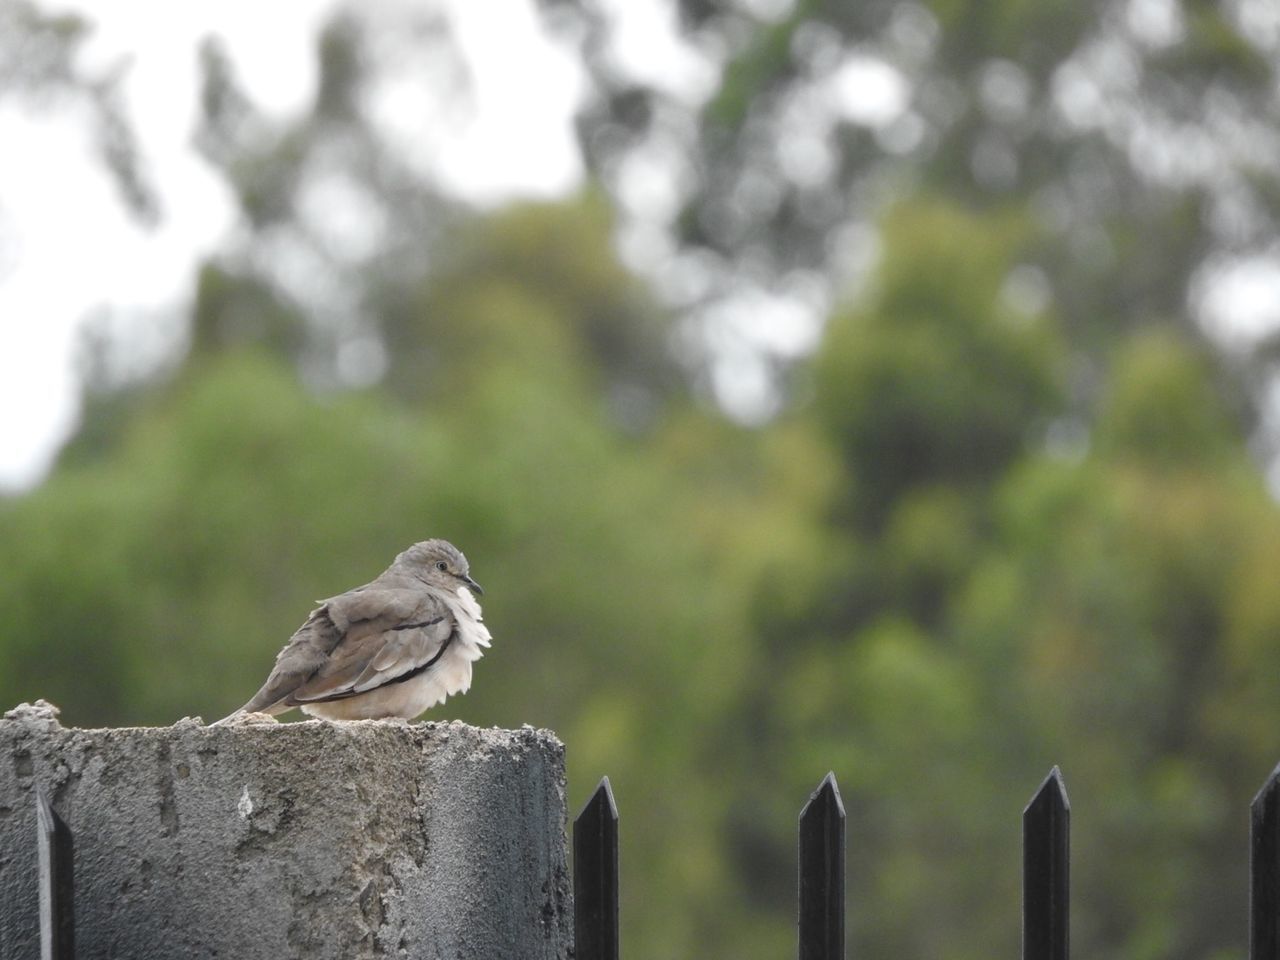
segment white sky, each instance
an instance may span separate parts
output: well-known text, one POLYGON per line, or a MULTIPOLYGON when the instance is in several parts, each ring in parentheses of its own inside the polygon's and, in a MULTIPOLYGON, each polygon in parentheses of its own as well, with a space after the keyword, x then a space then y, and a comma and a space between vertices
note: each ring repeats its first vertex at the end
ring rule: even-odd
MULTIPOLYGON (((75 112, 0 100, 0 488, 23 488, 38 481, 75 425, 78 401, 75 360, 79 332, 90 312, 104 307, 145 323, 163 323, 190 295, 195 264, 221 245, 235 225, 232 203, 219 179, 189 146, 198 104, 197 46, 210 33, 222 37, 244 89, 263 111, 284 116, 301 110, 315 91, 314 39, 335 4, 332 0, 295 0, 275 5, 253 0, 72 0, 45 9, 78 12, 95 25, 82 62, 89 67, 111 64, 129 55, 125 103, 164 212, 158 228, 144 229, 130 218, 87 142, 82 119, 75 112)), ((485 203, 520 195, 556 195, 577 187, 583 173, 571 122, 586 82, 575 60, 542 34, 531 0, 502 0, 503 30, 491 30, 493 11, 485 4, 445 0, 455 33, 468 58, 476 110, 436 142, 416 145, 442 183, 469 200, 485 203)))

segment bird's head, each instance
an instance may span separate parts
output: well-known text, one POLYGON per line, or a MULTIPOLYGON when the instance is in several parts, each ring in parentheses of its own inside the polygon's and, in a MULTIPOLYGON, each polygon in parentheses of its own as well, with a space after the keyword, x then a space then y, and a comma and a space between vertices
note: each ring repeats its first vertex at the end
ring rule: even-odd
POLYGON ((451 593, 465 586, 479 596, 484 590, 469 576, 469 565, 463 553, 447 541, 440 539, 432 539, 416 543, 397 556, 395 564, 423 582, 451 593))

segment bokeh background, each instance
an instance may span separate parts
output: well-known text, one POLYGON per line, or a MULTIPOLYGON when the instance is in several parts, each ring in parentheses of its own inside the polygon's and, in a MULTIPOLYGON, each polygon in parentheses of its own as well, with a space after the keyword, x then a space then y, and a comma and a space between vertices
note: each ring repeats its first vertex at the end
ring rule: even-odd
POLYGON ((0 424, 8 487, 0 502, 0 704, 49 697, 72 725, 156 724, 225 714, 248 697, 315 600, 369 580, 412 540, 443 535, 468 552, 495 640, 471 691, 428 717, 554 728, 567 743, 572 807, 608 773, 622 813, 625 954, 773 958, 794 950, 794 832, 797 809, 828 768, 837 772, 849 813, 851 949, 856 956, 977 960, 1018 954, 1020 808, 1052 763, 1062 764, 1074 805, 1074 942, 1080 955, 1131 960, 1243 957, 1246 926, 1248 800, 1280 758, 1280 517, 1275 498, 1280 300, 1280 10, 1269 0, 862 0, 439 2, 158 5, 0 2, 0 424))

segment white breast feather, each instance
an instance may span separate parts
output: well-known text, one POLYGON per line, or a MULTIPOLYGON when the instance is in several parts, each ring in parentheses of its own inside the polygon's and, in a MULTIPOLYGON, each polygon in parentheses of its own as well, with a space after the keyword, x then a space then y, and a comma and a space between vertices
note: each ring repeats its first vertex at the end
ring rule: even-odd
POLYGON ((455 596, 445 598, 457 624, 457 636, 438 661, 421 675, 405 682, 386 686, 352 698, 303 706, 303 712, 329 719, 361 719, 394 716, 411 719, 429 708, 445 701, 448 696, 467 692, 472 676, 472 663, 483 656, 483 649, 491 645, 491 634, 483 622, 481 608, 469 589, 460 586, 455 596))

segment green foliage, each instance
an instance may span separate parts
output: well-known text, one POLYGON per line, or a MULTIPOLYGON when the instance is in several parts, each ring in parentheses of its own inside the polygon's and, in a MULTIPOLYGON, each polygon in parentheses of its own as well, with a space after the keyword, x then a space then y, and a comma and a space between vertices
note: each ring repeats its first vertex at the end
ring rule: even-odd
POLYGON ((1231 611, 1256 602, 1257 543, 1274 543, 1280 534, 1274 504, 1244 467, 1244 452, 1238 444, 1231 455, 1169 471, 1167 463, 1097 456, 1076 464, 1032 462, 1012 476, 1000 495, 999 523, 1008 554, 977 575, 980 583, 1000 583, 999 592, 972 594, 963 615, 964 634, 999 644, 1021 692, 1020 715, 1049 753, 1070 771, 1072 786, 1090 800, 1078 809, 1079 889, 1088 904, 1079 940, 1118 956, 1145 956, 1194 944, 1202 951, 1231 947, 1245 907, 1241 897, 1208 901, 1196 878, 1207 870, 1241 871, 1248 800, 1275 757, 1268 737, 1249 739, 1250 720, 1234 728, 1220 722, 1224 700, 1275 718, 1275 700, 1236 700, 1244 686, 1263 683, 1272 699, 1278 692, 1262 658, 1243 668, 1231 611))
POLYGON ((951 55, 961 61, 1001 57, 1044 69, 1066 57, 1093 21, 1088 4, 1063 0, 1008 0, 1000 3, 984 3, 980 0, 930 0, 927 6, 936 18, 951 55))
POLYGON ((617 261, 608 242, 614 220, 602 197, 594 194, 575 203, 520 206, 465 228, 442 255, 440 269, 419 279, 422 286, 414 297, 382 301, 383 331, 393 352, 390 386, 405 395, 444 397, 495 366, 529 368, 532 355, 558 368, 542 367, 547 375, 582 380, 605 394, 626 426, 646 425, 660 401, 680 384, 675 362, 667 349, 665 320, 648 294, 617 261))
POLYGON ((736 132, 746 120, 755 99, 789 70, 795 31, 804 21, 805 8, 813 6, 812 2, 800 2, 791 14, 777 23, 762 26, 751 42, 729 65, 724 79, 714 99, 704 110, 703 122, 713 129, 721 128, 736 132))
POLYGON ((1155 467, 1174 469, 1212 462, 1222 463, 1240 452, 1230 429, 1230 418, 1215 390, 1206 363, 1183 342, 1165 332, 1139 335, 1119 349, 1098 419, 1096 442, 1100 454, 1144 460, 1155 467))
POLYGON ((1045 318, 1020 316, 1002 302, 1000 294, 1021 229, 1015 222, 978 218, 942 204, 924 204, 901 209, 884 225, 885 262, 873 295, 854 312, 835 317, 817 367, 817 412, 857 480, 852 508, 857 518, 877 528, 895 499, 918 485, 987 483, 1000 474, 1060 404, 1053 331, 1045 318))

